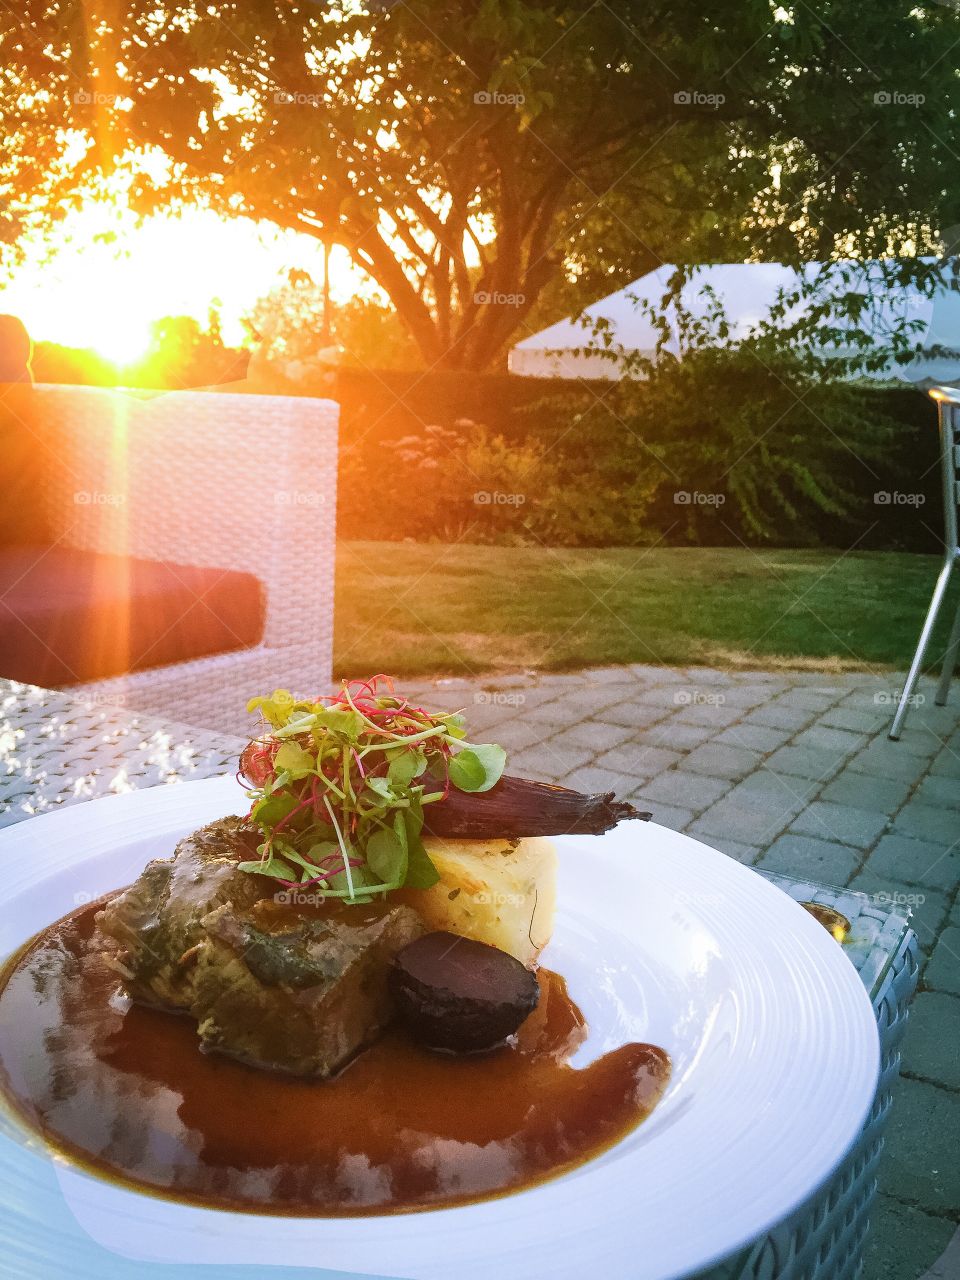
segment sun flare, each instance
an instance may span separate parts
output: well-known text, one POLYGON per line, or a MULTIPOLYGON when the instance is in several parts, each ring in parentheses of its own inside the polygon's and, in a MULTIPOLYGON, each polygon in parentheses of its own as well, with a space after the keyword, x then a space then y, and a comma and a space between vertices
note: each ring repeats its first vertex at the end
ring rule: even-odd
MULTIPOLYGON (((240 218, 224 219, 208 208, 158 214, 139 222, 122 200, 109 197, 88 201, 41 241, 27 241, 25 259, 10 270, 0 294, 0 310, 20 316, 33 338, 96 352, 120 369, 138 360, 149 350, 152 323, 167 316, 192 316, 206 326, 212 309, 218 311, 225 343, 238 346, 248 339, 242 320, 257 300, 281 284, 290 268, 306 271, 318 282, 322 274, 322 247, 315 239, 240 218)), ((330 255, 330 292, 336 302, 366 291, 369 283, 343 250, 334 248, 330 255)))

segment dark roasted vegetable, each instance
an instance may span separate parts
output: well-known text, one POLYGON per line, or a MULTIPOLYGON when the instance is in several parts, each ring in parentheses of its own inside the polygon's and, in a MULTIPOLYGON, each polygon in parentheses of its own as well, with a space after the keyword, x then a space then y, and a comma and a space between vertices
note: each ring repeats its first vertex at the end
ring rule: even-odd
POLYGON ((651 813, 639 811, 627 802, 616 800, 613 792, 591 795, 555 785, 505 775, 493 788, 484 793, 472 794, 452 790, 444 800, 424 807, 424 827, 436 836, 466 838, 546 836, 565 834, 601 834, 625 819, 649 820, 651 813))
POLYGON ((394 958, 389 984, 400 1018, 415 1037, 430 1048, 462 1052, 476 1052, 493 1048, 515 1032, 539 1002, 539 986, 536 975, 512 956, 498 948, 445 931, 431 932, 405 946, 394 958))

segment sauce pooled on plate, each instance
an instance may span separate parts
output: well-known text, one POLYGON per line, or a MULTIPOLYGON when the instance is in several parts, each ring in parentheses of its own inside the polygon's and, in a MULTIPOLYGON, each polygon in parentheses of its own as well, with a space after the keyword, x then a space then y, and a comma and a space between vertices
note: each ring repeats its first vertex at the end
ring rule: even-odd
POLYGON ((428 1209, 478 1200, 528 1187, 577 1166, 619 1141, 651 1112, 666 1087, 671 1067, 666 1052, 648 1044, 626 1044, 577 1071, 567 1062, 588 1031, 560 976, 542 970, 540 1003, 512 1043, 484 1055, 455 1057, 423 1049, 393 1028, 330 1080, 318 1082, 269 1073, 220 1056, 200 1053, 192 1020, 129 1002, 94 936, 98 901, 53 924, 13 960, 0 978, 0 1090, 13 1110, 58 1150, 102 1176, 185 1201, 224 1209, 290 1215, 344 1216, 428 1209))

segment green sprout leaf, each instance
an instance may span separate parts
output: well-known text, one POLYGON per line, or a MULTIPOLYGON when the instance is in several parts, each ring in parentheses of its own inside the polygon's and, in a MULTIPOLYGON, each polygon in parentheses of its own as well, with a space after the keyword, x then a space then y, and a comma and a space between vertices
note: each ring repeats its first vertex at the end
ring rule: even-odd
POLYGON ((467 792, 484 792, 490 790, 499 780, 502 775, 506 760, 506 754, 502 747, 490 744, 464 748, 449 761, 450 782, 460 790, 467 792))
POLYGON ((298 873, 286 862, 275 855, 264 861, 245 861, 237 865, 241 871, 273 877, 294 882, 298 881, 298 873))
POLYGON ((297 743, 292 741, 286 741, 280 748, 275 757, 275 766, 277 770, 286 771, 292 780, 298 780, 308 776, 316 771, 316 759, 312 754, 297 743))
POLYGON ((403 884, 407 876, 407 864, 408 860, 405 842, 401 842, 394 830, 385 828, 373 833, 368 840, 366 848, 366 859, 371 870, 383 882, 394 882, 403 884))
POLYGON ((427 761, 424 753, 421 748, 415 751, 405 748, 401 748, 394 752, 388 753, 389 763, 387 776, 391 785, 394 789, 399 790, 407 786, 426 769, 427 761))

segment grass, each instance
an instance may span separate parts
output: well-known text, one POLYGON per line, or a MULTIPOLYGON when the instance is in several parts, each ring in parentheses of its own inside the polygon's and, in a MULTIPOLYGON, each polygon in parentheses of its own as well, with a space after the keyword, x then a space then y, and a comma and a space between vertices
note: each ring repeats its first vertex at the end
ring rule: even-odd
MULTIPOLYGON (((339 545, 336 603, 336 669, 344 676, 383 670, 400 675, 472 674, 526 669, 555 670, 629 663, 706 664, 732 667, 785 667, 821 670, 905 668, 912 654, 939 564, 938 558, 898 553, 669 548, 564 549, 431 544, 348 542, 339 545)), ((934 661, 943 653, 953 600, 948 600, 930 655, 934 661)))

